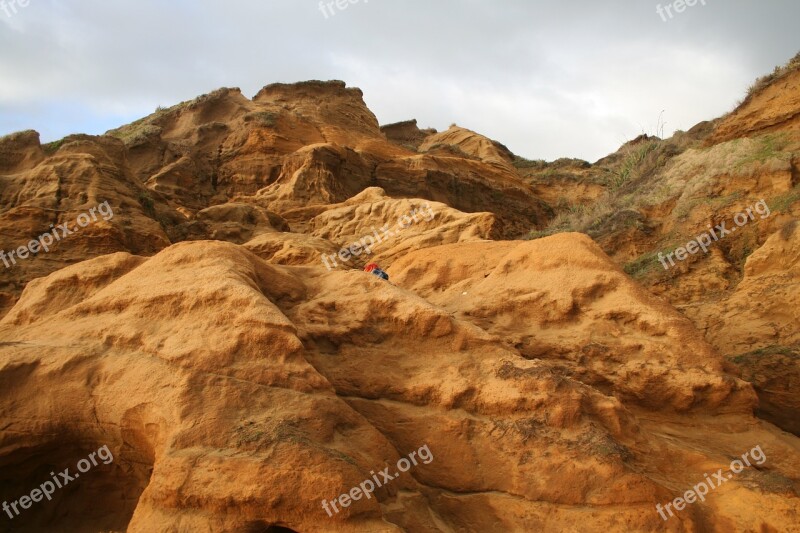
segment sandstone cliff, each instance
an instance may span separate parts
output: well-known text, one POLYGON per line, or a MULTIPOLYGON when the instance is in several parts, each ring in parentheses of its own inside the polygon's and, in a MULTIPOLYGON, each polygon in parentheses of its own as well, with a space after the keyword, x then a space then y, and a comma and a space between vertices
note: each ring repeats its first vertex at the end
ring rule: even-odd
POLYGON ((250 100, 237 89, 222 89, 99 136, 77 135, 43 146, 34 131, 0 139, 0 230, 4 250, 16 248, 103 203, 114 212, 0 272, 0 501, 14 501, 105 444, 114 457, 15 519, 0 513, 0 531, 474 531, 798 531, 800 455, 797 421, 798 175, 797 88, 794 70, 766 82, 735 113, 666 140, 644 136, 595 164, 570 159, 549 163, 521 159, 500 143, 465 128, 421 130, 411 121, 381 128, 357 89, 335 81, 268 85, 250 100), (669 271, 661 269, 657 254, 765 199, 771 214, 669 271), (765 457, 665 521, 657 509, 756 447, 765 457), (395 478, 333 513, 325 505, 382 471, 395 478), (397 461, 426 446, 432 458, 400 473, 397 461), (389 271, 389 283, 361 270, 374 260, 389 271))

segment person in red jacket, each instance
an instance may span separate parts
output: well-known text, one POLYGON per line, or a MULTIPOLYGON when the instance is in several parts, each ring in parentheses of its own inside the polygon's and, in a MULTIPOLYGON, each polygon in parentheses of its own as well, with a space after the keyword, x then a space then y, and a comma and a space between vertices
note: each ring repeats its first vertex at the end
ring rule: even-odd
POLYGON ((371 273, 384 280, 388 281, 390 276, 375 263, 371 263, 366 266, 364 270, 371 273))

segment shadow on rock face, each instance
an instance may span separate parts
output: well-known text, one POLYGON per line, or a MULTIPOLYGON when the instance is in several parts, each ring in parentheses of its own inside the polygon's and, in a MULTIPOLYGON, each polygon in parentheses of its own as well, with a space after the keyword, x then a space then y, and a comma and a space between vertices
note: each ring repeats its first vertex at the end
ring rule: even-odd
POLYGON ((115 449, 100 442, 94 442, 61 434, 50 441, 34 447, 22 447, 0 457, 0 504, 7 503, 0 517, 0 532, 70 531, 80 533, 103 531, 125 531, 152 473, 152 461, 141 460, 148 455, 131 449, 115 449))
POLYGON ((297 533, 295 530, 285 527, 277 525, 269 525, 264 522, 257 522, 249 525, 245 530, 246 533, 297 533))

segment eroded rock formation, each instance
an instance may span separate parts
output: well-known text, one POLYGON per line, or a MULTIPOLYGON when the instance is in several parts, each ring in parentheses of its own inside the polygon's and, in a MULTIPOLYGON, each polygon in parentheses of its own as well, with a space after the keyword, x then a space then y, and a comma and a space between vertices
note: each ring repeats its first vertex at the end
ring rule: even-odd
POLYGON ((775 427, 797 432, 797 208, 794 122, 752 118, 755 114, 789 116, 792 95, 773 113, 757 94, 732 116, 669 139, 641 138, 594 165, 572 159, 549 163, 522 160, 498 142, 456 125, 441 133, 407 122, 381 128, 357 90, 335 81, 269 85, 250 101, 236 89, 223 89, 97 137, 78 135, 42 147, 35 131, 0 139, 0 225, 4 249, 20 246, 106 201, 114 216, 95 221, 54 245, 4 269, 0 278, 0 500, 15 501, 104 444, 115 456, 17 517, 0 514, 0 531, 62 529, 81 531, 797 531, 800 439, 775 427), (702 257, 694 256, 664 277, 630 268, 630 262, 661 249, 665 244, 732 216, 765 196, 772 214, 702 257), (757 446, 765 456, 665 521, 658 509, 757 446), (382 470, 393 477, 367 498, 338 499, 382 470), (397 461, 424 446, 433 457, 399 473, 397 461), (390 272, 389 284, 360 269, 374 260, 390 272), (587 215, 585 233, 563 232, 576 214, 587 215), (591 219, 590 209, 601 209, 602 227, 591 219), (534 229, 539 240, 517 239, 534 229))

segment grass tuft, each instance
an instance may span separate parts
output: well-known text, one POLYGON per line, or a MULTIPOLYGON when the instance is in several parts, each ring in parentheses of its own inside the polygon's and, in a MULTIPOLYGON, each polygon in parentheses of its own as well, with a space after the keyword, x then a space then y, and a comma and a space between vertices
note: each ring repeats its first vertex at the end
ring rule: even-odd
POLYGON ((152 218, 156 216, 155 205, 155 201, 149 193, 145 191, 139 191, 137 195, 138 200, 140 204, 143 208, 146 214, 152 218))
POLYGON ((606 184, 612 191, 620 188, 633 179, 641 176, 644 172, 647 158, 662 142, 658 139, 647 141, 638 145, 631 147, 619 166, 613 169, 609 169, 606 184))
POLYGON ((278 119, 280 115, 279 113, 267 111, 261 111, 257 112, 251 112, 244 116, 244 121, 248 123, 252 123, 257 126, 268 128, 274 128, 277 124, 278 119))
POLYGON ((66 142, 66 138, 62 138, 62 139, 48 143, 41 146, 46 155, 50 156, 56 153, 66 142))
POLYGON ((758 79, 751 85, 744 100, 741 105, 748 102, 750 100, 757 94, 771 84, 793 72, 800 69, 800 53, 798 53, 784 65, 775 67, 773 72, 758 79))

